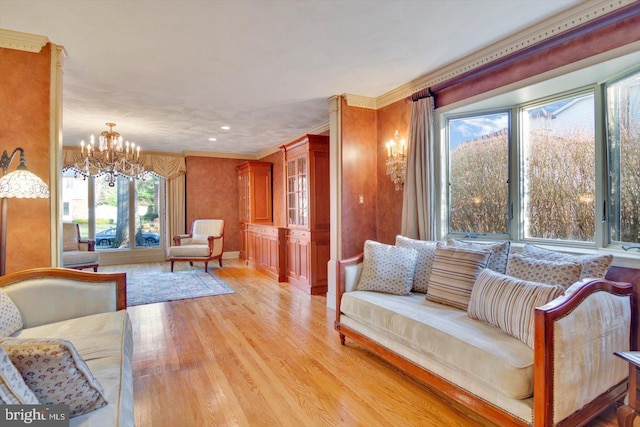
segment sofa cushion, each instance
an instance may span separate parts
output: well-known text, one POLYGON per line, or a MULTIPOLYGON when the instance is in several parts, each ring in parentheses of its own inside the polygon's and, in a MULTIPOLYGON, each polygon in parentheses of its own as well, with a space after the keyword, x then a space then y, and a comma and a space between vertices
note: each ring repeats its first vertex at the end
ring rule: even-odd
POLYGON ((33 392, 27 385, 19 372, 13 364, 4 349, 0 345, 0 404, 38 404, 40 403, 33 392))
POLYGON ((171 246, 169 249, 169 253, 170 257, 208 257, 210 252, 209 246, 206 244, 199 245, 192 244, 184 246, 171 246))
POLYGON ((526 257, 520 254, 514 253, 509 255, 509 260, 506 274, 523 280, 554 285, 561 285, 566 288, 579 280, 581 274, 582 268, 581 264, 574 262, 569 262, 551 261, 526 257))
POLYGON ((533 349, 534 343, 534 309, 547 303, 563 294, 564 288, 559 285, 554 286, 526 281, 518 279, 485 269, 478 277, 474 284, 468 309, 468 315, 472 318, 486 322, 519 339, 533 349))
POLYGON ((567 262, 577 262, 581 264, 582 268, 580 279, 589 278, 604 278, 613 260, 613 256, 609 254, 601 255, 575 255, 546 249, 530 244, 525 244, 521 255, 525 256, 552 261, 567 262))
POLYGON ((412 290, 415 292, 426 293, 434 259, 437 241, 425 241, 413 239, 398 235, 396 238, 396 246, 414 249, 417 251, 417 259, 415 271, 413 279, 413 285, 412 290))
POLYGON ((342 296, 341 305, 342 318, 348 317, 381 333, 392 340, 410 348, 433 359, 440 364, 449 367, 462 377, 466 377, 485 385, 485 388, 519 399, 531 396, 533 389, 533 351, 526 344, 490 325, 470 318, 466 312, 446 305, 425 301, 423 295, 399 296, 371 292, 355 291, 346 293, 342 296))
POLYGON ((81 415, 71 420, 71 426, 75 427, 129 425, 134 418, 133 411, 133 393, 132 362, 133 339, 130 320, 126 310, 115 311, 80 317, 20 330, 14 336, 22 338, 57 337, 71 341, 95 377, 102 386, 108 405, 93 412, 81 415))
POLYGON ((11 299, 4 290, 0 288, 0 337, 4 337, 9 336, 19 330, 23 327, 23 323, 21 314, 15 303, 11 299))
POLYGON ((190 242, 191 245, 208 245, 208 235, 204 234, 193 234, 192 238, 190 242))
POLYGON ((490 251, 486 250, 466 249, 445 246, 439 243, 437 247, 427 290, 426 298, 431 301, 452 306, 466 311, 470 298, 472 288, 477 276, 486 266, 490 256, 490 251))
POLYGON ((444 241, 446 245, 461 248, 465 248, 483 250, 490 250, 491 254, 487 267, 492 270, 504 274, 506 270, 510 248, 510 241, 503 241, 486 243, 476 242, 468 242, 451 238, 449 238, 444 241))
POLYGON ((416 250, 381 243, 373 241, 367 240, 364 245, 364 251, 363 268, 356 289, 388 293, 402 295, 409 295, 412 288, 414 272, 418 255, 416 250))
POLYGON ((70 405, 70 418, 93 411, 107 405, 101 385, 97 381, 84 361, 77 352, 72 343, 66 340, 53 338, 36 338, 28 339, 7 337, 1 340, 0 344, 6 352, 14 365, 20 372, 28 387, 34 392, 40 403, 45 404, 57 404, 70 405))
POLYGON ((92 264, 98 264, 100 259, 100 253, 93 251, 82 251, 78 250, 76 251, 63 252, 62 257, 64 266, 70 266, 92 264))

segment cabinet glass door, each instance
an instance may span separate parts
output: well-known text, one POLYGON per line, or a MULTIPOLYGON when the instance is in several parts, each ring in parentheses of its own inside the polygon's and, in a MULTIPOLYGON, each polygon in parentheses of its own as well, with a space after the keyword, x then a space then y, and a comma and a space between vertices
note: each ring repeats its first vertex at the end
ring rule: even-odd
POLYGON ((292 225, 296 225, 297 223, 296 213, 297 209, 297 189, 296 168, 296 164, 295 160, 287 161, 287 197, 288 219, 288 224, 292 225))
POLYGON ((307 197, 308 199, 306 188, 307 190, 307 161, 306 157, 302 157, 297 160, 298 166, 298 193, 297 202, 298 208, 297 212, 298 218, 298 225, 308 225, 308 214, 307 197))

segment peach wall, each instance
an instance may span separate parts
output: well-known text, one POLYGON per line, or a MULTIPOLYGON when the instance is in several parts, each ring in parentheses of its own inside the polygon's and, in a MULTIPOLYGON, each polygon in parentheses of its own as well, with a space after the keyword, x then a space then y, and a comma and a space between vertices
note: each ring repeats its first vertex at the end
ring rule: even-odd
POLYGON ((342 255, 344 259, 362 252, 364 241, 368 239, 376 240, 376 219, 378 184, 377 167, 378 147, 376 131, 376 111, 368 109, 347 106, 346 102, 342 100, 342 113, 341 117, 342 141, 342 255), (363 204, 359 204, 359 195, 363 195, 363 204))
POLYGON ((399 132, 399 138, 408 141, 408 137, 411 114, 411 105, 401 100, 377 110, 377 151, 378 155, 377 168, 378 183, 377 190, 377 211, 376 224, 378 241, 391 244, 395 243, 395 236, 401 233, 401 221, 403 197, 403 190, 396 191, 395 186, 386 172, 386 143, 393 138, 396 128, 399 132))
MULTIPOLYGON (((25 151, 27 168, 50 185, 50 162, 49 147, 50 103, 51 47, 48 43, 39 53, 0 48, 0 152, 7 150, 9 155, 17 147, 22 147, 25 151)), ((51 239, 50 226, 51 211, 49 199, 14 199, 8 199, 6 273, 37 267, 47 267, 51 265, 51 253, 49 243, 51 239)), ((8 167, 8 173, 14 171, 19 164, 18 154, 8 167)))
POLYGON ((273 218, 273 225, 279 227, 286 227, 286 207, 285 192, 284 169, 284 163, 282 150, 265 157, 258 160, 272 163, 272 196, 273 218))
POLYGON ((245 160, 209 157, 187 156, 186 161, 186 212, 187 230, 190 231, 191 224, 197 219, 225 219, 225 251, 239 251, 239 210, 237 176, 236 167, 245 160))

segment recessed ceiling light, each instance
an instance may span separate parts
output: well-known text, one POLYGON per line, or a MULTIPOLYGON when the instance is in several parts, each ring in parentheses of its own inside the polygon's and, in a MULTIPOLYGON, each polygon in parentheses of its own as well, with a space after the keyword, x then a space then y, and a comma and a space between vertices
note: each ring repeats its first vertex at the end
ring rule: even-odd
POLYGON ((213 142, 217 140, 216 138, 212 137, 210 138, 208 138, 208 140, 213 142))
POLYGON ((220 129, 225 130, 230 130, 230 126, 226 125, 224 125, 220 127, 222 128, 220 129))

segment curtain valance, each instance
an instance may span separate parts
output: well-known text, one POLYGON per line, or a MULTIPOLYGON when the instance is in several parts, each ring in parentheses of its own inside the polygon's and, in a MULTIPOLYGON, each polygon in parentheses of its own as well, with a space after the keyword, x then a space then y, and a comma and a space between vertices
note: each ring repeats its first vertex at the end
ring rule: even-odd
MULTIPOLYGON (((167 179, 171 179, 186 173, 186 164, 184 156, 175 156, 155 154, 141 154, 145 170, 153 172, 167 179)), ((72 168, 76 162, 80 161, 80 151, 78 150, 63 148, 63 168, 72 168)))

